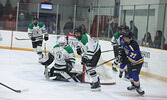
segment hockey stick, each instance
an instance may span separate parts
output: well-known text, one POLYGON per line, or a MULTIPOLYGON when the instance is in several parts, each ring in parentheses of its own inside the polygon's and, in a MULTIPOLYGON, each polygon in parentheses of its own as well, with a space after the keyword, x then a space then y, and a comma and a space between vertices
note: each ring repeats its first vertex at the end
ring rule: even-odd
MULTIPOLYGON (((27 39, 19 38, 15 37, 16 40, 32 40, 28 38, 27 39)), ((42 40, 44 39, 36 38, 36 40, 42 40)))
POLYGON ((15 37, 16 40, 31 40, 27 38, 28 39, 22 39, 15 37))
POLYGON ((1 85, 17 93, 20 93, 28 91, 28 89, 17 90, 10 87, 2 83, 0 83, 1 85))
MULTIPOLYGON (((48 81, 49 78, 48 73, 48 69, 47 65, 45 65, 45 69, 44 74, 45 72, 45 77, 48 81)), ((44 44, 44 51, 46 57, 46 41, 44 44)))
POLYGON ((101 53, 110 52, 111 51, 115 51, 113 50, 107 50, 105 51, 101 51, 101 53))
MULTIPOLYGON (((115 51, 113 50, 107 50, 105 51, 101 51, 101 53, 110 52, 111 51, 115 51)), ((79 47, 75 48, 75 50, 80 49, 82 48, 78 46, 79 47)))
MULTIPOLYGON (((91 70, 101 66, 117 58, 118 57, 114 58, 113 58, 100 64, 96 66, 86 70, 82 72, 75 75, 75 77, 83 74, 86 73, 91 70)), ((71 78, 67 78, 67 80, 72 78, 74 77, 69 77, 71 78)))
POLYGON ((46 57, 46 41, 44 44, 44 53, 46 57))

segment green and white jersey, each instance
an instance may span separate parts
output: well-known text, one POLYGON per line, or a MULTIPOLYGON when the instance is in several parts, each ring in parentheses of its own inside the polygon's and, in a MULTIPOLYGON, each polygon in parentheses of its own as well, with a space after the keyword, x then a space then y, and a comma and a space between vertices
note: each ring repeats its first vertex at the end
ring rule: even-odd
POLYGON ((45 26, 42 22, 37 22, 39 23, 35 26, 33 23, 29 24, 28 30, 29 36, 30 37, 43 37, 43 34, 47 34, 45 26))
POLYGON ((68 45, 64 47, 59 46, 59 44, 58 44, 54 46, 50 53, 53 55, 54 55, 54 60, 55 62, 54 67, 58 69, 61 69, 66 68, 66 64, 65 59, 69 59, 72 63, 74 66, 75 62, 75 55, 72 48, 70 48, 72 47, 68 45))
POLYGON ((119 32, 115 32, 117 33, 114 33, 113 37, 111 39, 111 43, 113 46, 118 45, 120 45, 120 37, 119 32))
POLYGON ((92 59, 93 55, 98 51, 100 47, 98 42, 93 39, 87 34, 83 34, 81 40, 80 39, 78 45, 82 48, 83 54, 83 56, 86 56, 90 59, 92 59))

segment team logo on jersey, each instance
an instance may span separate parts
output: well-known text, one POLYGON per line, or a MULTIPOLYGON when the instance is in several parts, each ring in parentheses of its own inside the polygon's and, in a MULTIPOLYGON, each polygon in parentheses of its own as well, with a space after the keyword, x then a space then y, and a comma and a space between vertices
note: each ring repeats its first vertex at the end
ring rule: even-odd
POLYGON ((40 34, 41 32, 40 28, 39 27, 39 26, 35 27, 33 29, 33 34, 36 35, 40 34))
POLYGON ((62 58, 62 52, 60 51, 59 50, 56 54, 56 58, 59 62, 62 58))

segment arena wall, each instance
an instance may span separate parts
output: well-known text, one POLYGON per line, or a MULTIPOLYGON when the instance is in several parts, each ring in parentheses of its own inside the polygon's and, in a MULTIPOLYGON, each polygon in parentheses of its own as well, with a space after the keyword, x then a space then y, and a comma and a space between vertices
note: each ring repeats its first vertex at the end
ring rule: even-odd
MULTIPOLYGON (((141 50, 144 56, 144 61, 145 59, 143 66, 141 74, 147 76, 161 80, 167 82, 167 72, 166 74, 167 66, 167 52, 166 50, 154 49, 155 48, 140 47, 141 50)), ((2 41, 0 41, 0 48, 3 49, 20 50, 33 51, 32 46, 31 40, 18 40, 15 38, 22 39, 28 39, 28 33, 24 32, 12 31, 8 31, 0 30, 0 36, 2 37, 2 41)), ((52 48, 57 42, 57 39, 61 36, 59 35, 51 35, 50 33, 49 38, 49 39, 50 40, 46 41, 46 45, 47 51, 50 51, 52 48)), ((111 50, 113 49, 111 45, 110 41, 99 40, 99 42, 101 46, 102 51, 111 50)), ((105 62, 106 61, 110 59, 114 58, 114 55, 112 51, 110 52, 102 53, 102 58, 105 62)), ((75 40, 72 44, 71 42, 72 47, 75 48, 77 44, 77 43, 75 40)), ((106 64, 112 66, 112 61, 111 63, 106 64)), ((43 44, 45 42, 44 40, 43 44)), ((78 57, 77 55, 76 57, 78 57)))

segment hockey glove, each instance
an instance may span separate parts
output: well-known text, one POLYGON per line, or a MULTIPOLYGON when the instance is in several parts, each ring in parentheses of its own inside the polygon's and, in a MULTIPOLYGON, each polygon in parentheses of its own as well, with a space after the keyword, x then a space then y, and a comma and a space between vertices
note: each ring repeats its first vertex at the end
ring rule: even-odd
POLYGON ((28 33, 28 36, 31 37, 32 37, 32 33, 28 33))
POLYGON ((45 34, 44 39, 46 42, 49 38, 48 37, 48 34, 45 34))
POLYGON ((87 56, 83 56, 81 60, 81 64, 83 65, 87 65, 86 64, 88 61, 88 57, 87 56))
POLYGON ((66 65, 66 71, 69 72, 71 71, 73 67, 72 63, 69 59, 65 59, 66 65))
POLYGON ((37 39, 35 37, 31 37, 31 40, 34 41, 37 39))
POLYGON ((124 49, 122 48, 118 48, 118 54, 117 59, 119 63, 122 63, 123 61, 123 55, 124 49))
POLYGON ((83 56, 81 62, 82 65, 85 65, 91 67, 91 62, 87 56, 83 56))
POLYGON ((77 46, 77 50, 76 48, 77 52, 77 54, 80 55, 82 54, 81 47, 77 46))

